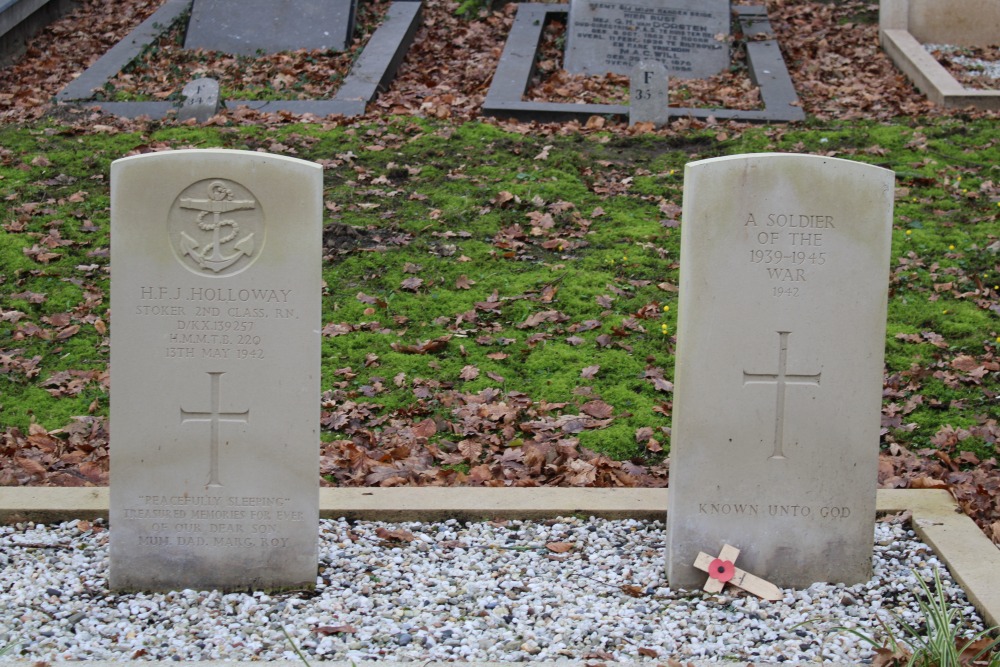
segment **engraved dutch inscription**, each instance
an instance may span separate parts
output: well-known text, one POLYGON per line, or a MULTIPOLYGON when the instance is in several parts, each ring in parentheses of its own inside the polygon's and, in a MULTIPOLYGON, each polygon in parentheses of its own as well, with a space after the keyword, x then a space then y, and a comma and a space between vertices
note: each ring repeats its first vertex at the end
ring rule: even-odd
POLYGON ((705 0, 695 3, 684 0, 635 0, 613 2, 586 0, 571 0, 567 33, 565 69, 573 74, 598 74, 611 73, 627 75, 635 64, 641 61, 662 63, 675 76, 683 78, 703 78, 716 74, 729 65, 729 50, 726 38, 730 31, 730 10, 728 0, 705 0))
POLYGON ((258 589, 307 588, 314 584, 317 559, 319 384, 319 305, 322 189, 320 165, 268 154, 218 150, 187 150, 125 158, 112 165, 112 326, 111 587, 116 590, 172 590, 184 588, 258 589))
POLYGON ((699 161, 686 167, 683 217, 668 524, 668 577, 673 587, 699 588, 705 576, 691 565, 699 552, 713 553, 727 543, 739 548, 747 568, 782 586, 807 586, 816 581, 859 583, 870 575, 872 550, 894 174, 878 167, 831 158, 788 154, 760 154, 699 161))

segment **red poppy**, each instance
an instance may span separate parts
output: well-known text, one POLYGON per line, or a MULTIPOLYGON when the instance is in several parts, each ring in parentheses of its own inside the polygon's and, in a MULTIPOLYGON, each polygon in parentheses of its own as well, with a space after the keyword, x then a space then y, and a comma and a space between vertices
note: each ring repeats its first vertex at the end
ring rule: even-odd
POLYGON ((709 576, 724 583, 730 581, 733 577, 735 573, 735 567, 733 562, 716 558, 711 563, 708 570, 709 576))

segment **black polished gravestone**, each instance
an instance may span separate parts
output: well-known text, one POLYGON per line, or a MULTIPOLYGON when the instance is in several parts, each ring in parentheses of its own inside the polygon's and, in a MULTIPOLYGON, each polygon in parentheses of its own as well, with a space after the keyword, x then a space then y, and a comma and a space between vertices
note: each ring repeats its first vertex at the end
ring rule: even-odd
POLYGON ((220 51, 235 55, 254 55, 258 53, 274 53, 299 49, 340 51, 345 49, 350 43, 354 28, 355 0, 195 0, 193 4, 184 48, 220 51))

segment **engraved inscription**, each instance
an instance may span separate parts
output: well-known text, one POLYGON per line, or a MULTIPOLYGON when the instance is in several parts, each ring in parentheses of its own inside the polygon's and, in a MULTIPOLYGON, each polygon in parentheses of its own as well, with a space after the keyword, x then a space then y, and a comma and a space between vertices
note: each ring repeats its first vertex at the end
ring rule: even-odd
POLYGON ((220 372, 207 372, 210 377, 210 410, 206 412, 187 411, 182 406, 180 410, 181 424, 192 422, 206 422, 210 424, 210 458, 208 487, 222 487, 219 477, 219 449, 220 427, 221 423, 249 423, 249 409, 239 412, 221 412, 221 378, 224 373, 220 372))
POLYGON ((265 349, 270 340, 258 323, 265 324, 264 320, 296 320, 300 310, 288 306, 294 303, 293 289, 260 288, 170 287, 162 285, 139 286, 139 301, 133 312, 144 317, 175 317, 168 326, 173 328, 165 333, 167 344, 163 349, 163 357, 170 359, 191 359, 260 360, 266 357, 265 349))
POLYGON ((139 546, 168 546, 250 548, 288 548, 289 538, 281 534, 289 523, 304 522, 304 512, 290 508, 291 499, 284 497, 142 495, 138 497, 138 506, 123 509, 122 518, 128 521, 147 520, 146 529, 151 534, 138 536, 139 546))
POLYGON ((779 357, 777 373, 753 373, 743 372, 743 379, 744 385, 753 384, 776 384, 775 431, 773 449, 769 459, 785 459, 783 439, 786 385, 806 385, 819 386, 821 373, 807 375, 787 374, 787 360, 788 338, 791 332, 779 332, 779 357))
POLYGON ((193 183, 177 197, 171 210, 168 228, 171 246, 182 265, 198 275, 219 276, 231 275, 245 269, 259 253, 264 240, 264 219, 256 198, 242 185, 226 179, 209 179, 193 183))
POLYGON ((778 284, 771 288, 770 297, 797 297, 805 293, 805 285, 811 278, 816 268, 826 264, 831 257, 826 247, 830 231, 815 231, 836 229, 834 216, 814 213, 768 213, 760 216, 750 212, 743 224, 747 237, 753 245, 749 251, 750 265, 761 267, 770 281, 778 284))
POLYGON ((850 507, 842 506, 823 505, 815 506, 800 504, 770 504, 766 505, 729 501, 731 502, 698 502, 698 513, 703 515, 724 516, 748 516, 752 517, 799 518, 845 519, 851 517, 852 511, 850 507))
POLYGON ((717 38, 717 33, 727 33, 729 21, 728 12, 715 12, 618 2, 587 2, 588 13, 571 12, 570 39, 574 49, 597 50, 600 54, 591 69, 624 74, 640 60, 661 62, 673 73, 681 77, 706 76, 714 72, 705 72, 704 58, 709 54, 723 54, 726 45, 717 38))

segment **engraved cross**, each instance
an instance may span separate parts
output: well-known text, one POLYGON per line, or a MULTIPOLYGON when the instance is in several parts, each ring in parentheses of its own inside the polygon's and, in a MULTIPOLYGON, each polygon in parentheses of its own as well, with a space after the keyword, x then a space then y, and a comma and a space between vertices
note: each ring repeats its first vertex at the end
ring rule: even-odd
POLYGON ((775 384, 777 389, 774 444, 773 451, 769 459, 782 459, 786 458, 783 451, 783 439, 786 385, 802 385, 819 386, 821 373, 808 375, 787 373, 787 360, 788 338, 791 332, 779 332, 779 354, 778 369, 776 373, 753 373, 743 372, 743 379, 744 385, 753 384, 775 384))
POLYGON ((205 422, 210 424, 210 448, 209 487, 222 487, 219 478, 219 432, 221 423, 249 423, 249 409, 239 412, 222 412, 220 408, 221 402, 221 377, 224 372, 208 372, 210 379, 210 411, 188 411, 180 407, 181 424, 192 422, 205 422))

